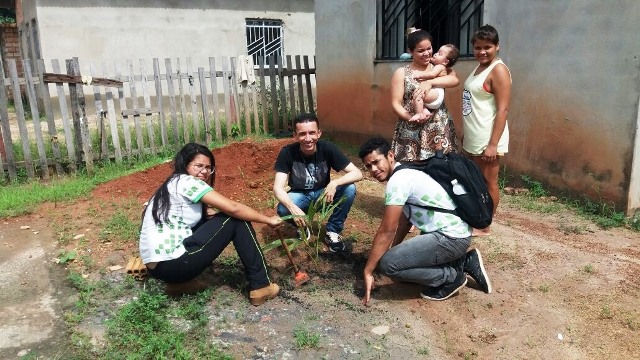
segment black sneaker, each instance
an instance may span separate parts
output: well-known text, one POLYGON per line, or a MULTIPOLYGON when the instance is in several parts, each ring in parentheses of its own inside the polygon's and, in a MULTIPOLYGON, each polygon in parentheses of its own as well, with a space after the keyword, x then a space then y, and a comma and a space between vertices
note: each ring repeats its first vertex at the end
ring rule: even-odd
POLYGON ((333 232, 331 232, 327 231, 324 240, 325 243, 328 247, 330 251, 334 253, 337 252, 341 252, 345 250, 345 245, 340 234, 333 232))
POLYGON ((466 253, 464 268, 464 272, 468 273, 477 284, 482 291, 488 294, 492 292, 492 287, 489 278, 483 265, 483 260, 480 251, 477 249, 473 249, 466 253))
POLYGON ((445 284, 435 288, 431 287, 426 287, 420 294, 421 297, 428 300, 439 301, 445 300, 449 298, 458 292, 462 288, 466 285, 467 281, 466 274, 462 271, 458 269, 458 273, 455 279, 452 283, 445 284))

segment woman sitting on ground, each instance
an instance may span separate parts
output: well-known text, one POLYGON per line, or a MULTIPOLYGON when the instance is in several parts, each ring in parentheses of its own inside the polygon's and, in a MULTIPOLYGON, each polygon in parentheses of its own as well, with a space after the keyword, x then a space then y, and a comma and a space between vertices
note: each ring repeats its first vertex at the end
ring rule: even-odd
POLYGON ((170 295, 177 295, 205 290, 206 285, 195 280, 221 253, 232 242, 244 266, 245 274, 248 282, 250 302, 254 305, 259 305, 277 296, 279 289, 278 285, 271 282, 267 273, 266 263, 257 240, 255 232, 250 222, 258 222, 276 226, 283 221, 277 216, 268 217, 247 206, 227 198, 214 190, 215 176, 215 160, 211 151, 205 146, 190 142, 178 152, 173 163, 174 171, 155 192, 144 212, 139 244, 141 257, 153 277, 166 282, 166 292, 170 295), (207 206, 217 209, 219 213, 207 218, 207 206))

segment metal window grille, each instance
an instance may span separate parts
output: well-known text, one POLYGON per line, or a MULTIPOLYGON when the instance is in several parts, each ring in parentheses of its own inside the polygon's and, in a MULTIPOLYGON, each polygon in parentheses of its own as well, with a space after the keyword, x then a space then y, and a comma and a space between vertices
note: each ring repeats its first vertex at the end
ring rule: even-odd
POLYGON ((482 25, 484 0, 378 0, 377 37, 378 41, 377 54, 378 59, 396 59, 407 50, 406 37, 406 30, 410 27, 414 27, 428 31, 432 35, 434 47, 449 43, 455 44, 460 50, 460 55, 472 55, 472 49, 469 42, 474 31, 482 25))
POLYGON ((268 66, 268 57, 273 55, 282 56, 283 50, 283 22, 279 20, 253 19, 246 19, 246 29, 247 49, 248 55, 252 56, 255 65, 259 65, 258 58, 260 56, 265 58, 268 66))

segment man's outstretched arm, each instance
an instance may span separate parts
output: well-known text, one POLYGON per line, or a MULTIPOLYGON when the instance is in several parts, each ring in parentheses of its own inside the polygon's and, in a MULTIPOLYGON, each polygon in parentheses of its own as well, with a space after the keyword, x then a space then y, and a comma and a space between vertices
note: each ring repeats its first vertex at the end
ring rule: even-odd
POLYGON ((370 294, 374 284, 374 280, 373 273, 379 261, 386 252, 391 246, 393 242, 400 218, 403 214, 401 205, 386 205, 383 218, 374 238, 367 262, 364 269, 365 293, 363 300, 363 305, 368 305, 370 298, 370 294))

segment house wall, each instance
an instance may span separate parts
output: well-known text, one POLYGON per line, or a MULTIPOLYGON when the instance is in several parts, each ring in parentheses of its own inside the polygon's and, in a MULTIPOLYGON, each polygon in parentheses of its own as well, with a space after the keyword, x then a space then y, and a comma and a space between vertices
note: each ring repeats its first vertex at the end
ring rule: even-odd
POLYGON ((78 57, 81 63, 134 59, 191 57, 196 64, 206 64, 209 56, 235 56, 247 53, 245 31, 246 18, 278 19, 283 21, 285 54, 298 55, 314 55, 315 46, 313 0, 229 0, 207 1, 139 0, 134 2, 117 0, 108 1, 98 0, 83 1, 81 6, 77 1, 65 0, 25 0, 23 4, 26 23, 36 18, 39 32, 42 56, 45 60, 78 57))
MULTIPOLYGON (((558 2, 519 0, 485 0, 485 22, 496 26, 500 33, 501 56, 512 72, 513 87, 509 121, 511 133, 510 151, 503 161, 510 174, 528 174, 550 186, 579 194, 587 194, 595 200, 614 203, 618 210, 627 209, 629 213, 640 207, 640 163, 638 146, 640 63, 638 48, 640 41, 640 25, 637 21, 640 3, 633 0, 602 2, 598 0, 567 0, 558 2)), ((404 62, 375 62, 376 31, 376 8, 373 1, 361 4, 336 0, 315 1, 317 52, 318 113, 325 131, 341 136, 360 138, 376 134, 391 138, 395 119, 390 104, 389 82, 393 71, 404 62)), ((447 91, 446 101, 459 125, 461 118, 461 86, 447 91)), ((454 67, 463 82, 475 65, 475 60, 462 60, 454 67)))
POLYGON ((4 73, 8 76, 9 73, 8 60, 12 59, 16 61, 16 66, 19 76, 23 74, 19 44, 18 33, 16 23, 12 24, 4 24, 0 25, 0 47, 4 70, 4 73))

